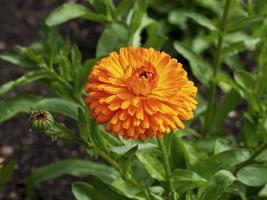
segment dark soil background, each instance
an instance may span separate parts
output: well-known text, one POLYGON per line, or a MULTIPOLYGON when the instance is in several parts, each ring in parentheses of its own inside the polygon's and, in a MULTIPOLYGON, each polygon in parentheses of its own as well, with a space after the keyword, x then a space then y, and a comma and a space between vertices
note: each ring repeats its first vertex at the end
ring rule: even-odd
MULTIPOLYGON (((84 149, 76 145, 64 144, 62 141, 52 142, 50 138, 41 133, 30 133, 27 129, 27 123, 29 115, 22 114, 0 125, 0 158, 2 157, 6 160, 16 159, 17 163, 13 178, 0 194, 0 200, 20 200, 25 199, 25 185, 26 179, 33 169, 60 160, 70 158, 88 158, 84 149)), ((26 46, 40 39, 41 35, 41 26, 44 19, 54 8, 66 1, 58 0, 59 1, 45 0, 0 0, 0 53, 14 52, 16 45, 26 46)), ((62 33, 76 43, 82 51, 84 57, 93 57, 95 50, 96 42, 103 28, 97 24, 75 20, 64 25, 62 29, 62 33)), ((69 200, 74 199, 70 189, 72 180, 78 180, 72 177, 65 176, 60 178, 40 184, 35 188, 33 199, 40 200, 69 200)), ((1 73, 0 85, 21 75, 22 71, 19 67, 0 61, 0 75, 1 73)), ((44 95, 45 96, 49 95, 47 91, 43 89, 37 84, 33 84, 24 88, 18 88, 4 96, 0 97, 0 100, 10 96, 18 95, 27 93, 44 95)), ((66 122, 68 126, 72 123, 64 119, 59 119, 66 122)))

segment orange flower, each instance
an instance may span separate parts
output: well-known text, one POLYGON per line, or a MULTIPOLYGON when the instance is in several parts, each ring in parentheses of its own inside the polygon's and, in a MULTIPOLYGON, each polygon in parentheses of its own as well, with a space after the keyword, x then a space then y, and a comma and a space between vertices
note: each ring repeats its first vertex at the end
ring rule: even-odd
POLYGON ((100 60, 93 68, 88 78, 89 82, 86 86, 86 92, 89 94, 85 101, 89 105, 93 115, 96 119, 97 123, 106 124, 106 129, 114 135, 120 135, 127 139, 143 139, 154 136, 161 136, 177 129, 184 129, 183 121, 193 118, 193 111, 196 107, 197 102, 195 100, 197 89, 192 82, 188 80, 186 71, 183 69, 182 64, 177 62, 177 60, 172 58, 166 53, 157 51, 152 48, 148 49, 127 47, 129 48, 121 48, 119 53, 113 52, 107 57, 100 60))

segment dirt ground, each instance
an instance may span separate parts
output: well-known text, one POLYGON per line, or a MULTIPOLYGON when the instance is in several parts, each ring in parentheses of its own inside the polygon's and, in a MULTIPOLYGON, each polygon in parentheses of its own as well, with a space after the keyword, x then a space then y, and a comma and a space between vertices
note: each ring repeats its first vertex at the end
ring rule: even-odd
MULTIPOLYGON (((75 145, 64 144, 62 141, 52 142, 50 138, 40 133, 30 133, 27 129, 27 123, 29 115, 22 114, 0 125, 0 157, 4 157, 7 160, 16 159, 17 163, 13 179, 0 194, 0 199, 7 200, 20 200, 25 199, 25 185, 26 177, 30 174, 32 170, 40 166, 58 161, 59 160, 70 158, 88 158, 83 148, 75 145)), ((26 46, 39 39, 41 34, 41 24, 43 20, 49 13, 54 8, 66 1, 58 0, 59 1, 45 0, 0 0, 0 53, 5 53, 14 51, 15 45, 19 45, 26 46)), ((82 52, 85 57, 90 57, 94 55, 97 38, 99 37, 102 27, 93 23, 78 21, 78 20, 65 24, 62 30, 73 42, 77 43, 82 52)), ((41 184, 36 187, 34 193, 34 199, 39 200, 69 200, 74 199, 70 189, 71 183, 76 178, 64 176, 41 184)), ((22 73, 19 67, 8 64, 4 62, 0 61, 0 75, 1 73, 0 85, 8 81, 19 77, 22 73)), ((41 89, 38 84, 34 84, 25 88, 19 88, 11 92, 4 96, 0 97, 0 100, 12 95, 28 93, 34 94, 47 95, 47 90, 41 89)))

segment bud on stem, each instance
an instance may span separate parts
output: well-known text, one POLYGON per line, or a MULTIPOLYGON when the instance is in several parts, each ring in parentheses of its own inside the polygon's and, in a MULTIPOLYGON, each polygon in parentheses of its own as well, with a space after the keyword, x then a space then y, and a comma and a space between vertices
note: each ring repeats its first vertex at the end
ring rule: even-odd
POLYGON ((30 131, 43 131, 50 130, 54 122, 54 119, 51 113, 47 111, 36 111, 31 114, 31 116, 29 122, 28 121, 30 131))
POLYGON ((47 111, 33 111, 29 120, 28 125, 30 131, 42 131, 52 139, 52 141, 54 141, 58 139, 62 139, 66 141, 73 142, 79 142, 75 136, 73 136, 71 132, 64 124, 60 123, 59 123, 55 120, 54 119, 51 113, 47 111))

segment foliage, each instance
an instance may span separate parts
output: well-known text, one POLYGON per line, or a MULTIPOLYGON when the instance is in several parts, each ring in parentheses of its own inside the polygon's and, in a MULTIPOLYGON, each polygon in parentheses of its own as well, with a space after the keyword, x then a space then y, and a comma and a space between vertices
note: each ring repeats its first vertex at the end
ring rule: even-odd
POLYGON ((38 168, 28 177, 27 190, 30 199, 34 185, 54 178, 64 174, 86 178, 84 182, 74 182, 71 188, 76 200, 91 199, 110 199, 161 200, 165 199, 198 200, 225 199, 258 200, 267 198, 267 159, 266 155, 267 139, 267 6, 266 0, 244 1, 227 0, 223 1, 202 0, 188 1, 140 0, 121 0, 115 5, 112 0, 87 0, 91 7, 75 3, 65 3, 53 11, 44 21, 42 39, 28 47, 17 46, 15 54, 2 54, 1 59, 20 67, 25 71, 24 75, 1 86, 0 93, 4 98, 6 93, 15 88, 25 86, 38 81, 52 93, 53 97, 45 97, 28 94, 24 96, 14 96, 0 100, 0 124, 20 113, 29 113, 34 110, 42 109, 71 118, 76 122, 79 129, 79 135, 62 123, 55 122, 52 128, 44 132, 55 140, 59 138, 85 146, 90 154, 101 157, 105 162, 100 164, 95 161, 65 160, 38 168), (187 128, 170 134, 163 139, 151 139, 145 142, 124 140, 110 135, 102 127, 96 125, 84 103, 85 85, 89 71, 99 58, 124 46, 140 46, 151 47, 167 52, 183 61, 193 77, 199 89, 198 100, 199 104, 193 121, 187 124, 187 128), (77 46, 61 35, 59 29, 61 24, 70 20, 88 20, 103 24, 105 28, 98 41, 94 58, 82 59, 82 53, 77 46), (233 128, 236 122, 230 117, 234 114, 243 120, 238 132, 233 128), (253 62, 253 67, 247 68, 247 62, 253 62), (231 121, 227 126, 225 120, 231 121))
POLYGON ((16 162, 14 159, 7 164, 3 166, 0 162, 0 191, 2 190, 5 185, 6 184, 12 179, 14 167, 15 167, 16 162))

